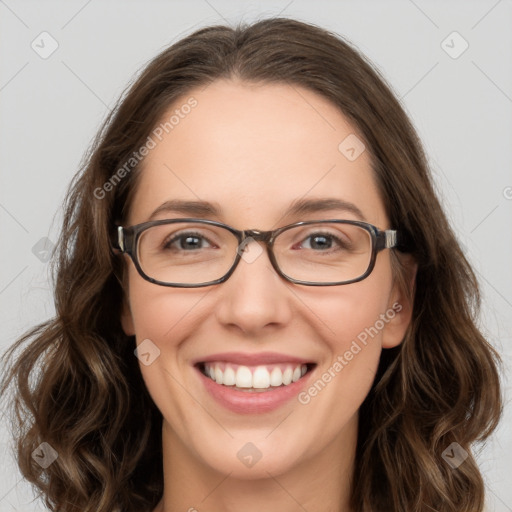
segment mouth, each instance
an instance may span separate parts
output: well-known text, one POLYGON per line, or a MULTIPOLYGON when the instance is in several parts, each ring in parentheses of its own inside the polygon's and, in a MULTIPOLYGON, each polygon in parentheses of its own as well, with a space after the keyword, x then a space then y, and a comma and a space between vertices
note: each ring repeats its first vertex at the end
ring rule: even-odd
POLYGON ((298 364, 294 363, 271 364, 252 366, 242 365, 220 361, 216 362, 202 362, 195 365, 203 375, 220 385, 238 391, 252 393, 259 393, 272 391, 281 388, 289 386, 303 378, 307 373, 311 372, 316 365, 315 363, 298 364))
POLYGON ((193 365, 208 395, 225 408, 238 414, 259 414, 273 411, 296 397, 312 378, 317 363, 295 357, 272 353, 249 354, 233 353, 223 353, 214 355, 195 362, 193 365))

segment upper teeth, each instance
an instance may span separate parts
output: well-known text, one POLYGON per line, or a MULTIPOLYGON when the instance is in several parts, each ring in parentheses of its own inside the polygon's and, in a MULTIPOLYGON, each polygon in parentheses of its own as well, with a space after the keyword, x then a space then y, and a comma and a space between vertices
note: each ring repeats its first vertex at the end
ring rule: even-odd
POLYGON ((204 363, 205 374, 218 383, 227 386, 234 386, 242 388, 248 388, 263 389, 275 386, 287 385, 300 379, 307 371, 307 365, 301 364, 294 366, 290 364, 284 365, 271 365, 251 367, 226 363, 204 363))

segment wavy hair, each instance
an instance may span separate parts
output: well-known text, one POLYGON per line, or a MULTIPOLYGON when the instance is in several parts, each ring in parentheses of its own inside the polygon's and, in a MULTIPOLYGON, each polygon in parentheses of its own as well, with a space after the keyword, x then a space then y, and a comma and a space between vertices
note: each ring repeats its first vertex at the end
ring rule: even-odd
MULTIPOLYGON (((391 226, 408 234, 411 254, 418 264, 411 324, 401 346, 383 351, 373 387, 361 406, 352 502, 355 512, 480 512, 484 504, 484 484, 472 451, 473 443, 484 440, 495 430, 502 408, 499 375, 500 358, 476 326, 480 302, 478 282, 459 245, 436 196, 421 143, 407 115, 382 76, 356 48, 337 35, 311 24, 283 18, 271 18, 234 27, 214 26, 200 29, 169 47, 151 61, 128 88, 101 127, 72 182, 65 201, 63 226, 52 266, 56 315, 20 338, 4 356, 8 369, 2 388, 4 395, 12 388, 10 404, 14 421, 18 463, 23 476, 38 488, 48 507, 55 512, 152 511, 163 494, 162 453, 161 435, 162 417, 146 390, 134 353, 135 339, 124 334, 120 321, 123 299, 123 261, 112 250, 115 222, 124 222, 141 168, 140 162, 121 176, 118 171, 145 142, 169 107, 195 88, 216 80, 235 78, 251 83, 285 83, 314 91, 337 106, 362 136, 371 158, 372 168, 391 226), (30 455, 44 441, 58 451, 57 459, 44 471, 30 455), (468 459, 454 471, 441 455, 454 442, 468 451, 468 459)), ((405 280, 405 267, 392 251, 394 277, 405 280)))

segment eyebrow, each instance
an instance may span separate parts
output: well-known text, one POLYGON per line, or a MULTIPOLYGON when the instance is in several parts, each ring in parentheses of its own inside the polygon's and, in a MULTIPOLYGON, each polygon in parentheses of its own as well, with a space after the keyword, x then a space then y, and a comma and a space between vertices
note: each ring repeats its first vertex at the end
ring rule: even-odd
MULTIPOLYGON (((284 213, 282 217, 291 216, 298 216, 325 211, 337 210, 351 213, 361 220, 366 220, 361 210, 354 204, 350 202, 336 198, 321 198, 317 199, 300 199, 293 201, 284 213)), ((220 218, 223 209, 216 203, 212 203, 207 201, 198 201, 173 199, 165 202, 155 209, 150 216, 148 220, 152 220, 161 213, 167 213, 184 214, 193 217, 215 217, 220 218)))

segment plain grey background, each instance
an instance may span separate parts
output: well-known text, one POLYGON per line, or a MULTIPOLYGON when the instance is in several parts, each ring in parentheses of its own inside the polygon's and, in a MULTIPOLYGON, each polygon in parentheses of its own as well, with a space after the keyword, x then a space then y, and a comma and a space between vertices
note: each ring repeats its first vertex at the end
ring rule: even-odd
MULTIPOLYGON (((373 61, 394 89, 415 124, 429 156, 439 193, 456 231, 478 273, 483 293, 481 327, 503 356, 506 372, 504 379, 507 404, 500 428, 478 455, 487 486, 489 511, 512 511, 511 463, 512 447, 512 425, 510 372, 512 327, 512 2, 507 0, 453 1, 398 0, 394 1, 246 1, 224 0, 158 1, 45 1, 0 0, 0 224, 1 242, 0 291, 1 351, 8 347, 25 329, 51 316, 54 310, 44 251, 49 245, 40 239, 56 240, 60 219, 59 207, 83 154, 108 110, 134 75, 164 47, 202 26, 280 15, 315 23, 347 38, 373 61)), ((3 413, 0 428, 0 512, 45 510, 40 504, 31 501, 30 487, 22 481, 9 453, 9 438, 3 413)))

